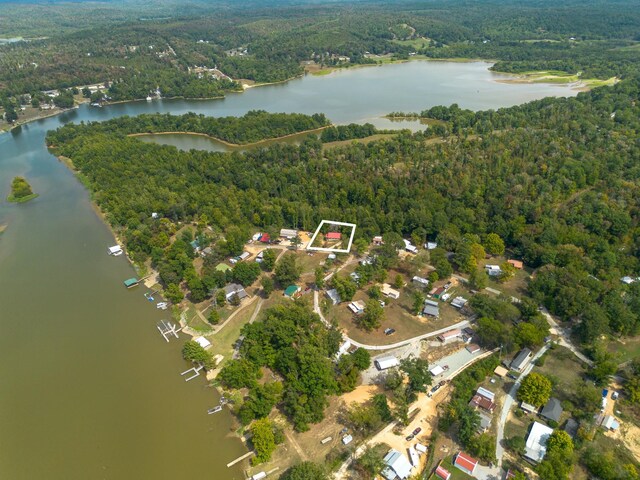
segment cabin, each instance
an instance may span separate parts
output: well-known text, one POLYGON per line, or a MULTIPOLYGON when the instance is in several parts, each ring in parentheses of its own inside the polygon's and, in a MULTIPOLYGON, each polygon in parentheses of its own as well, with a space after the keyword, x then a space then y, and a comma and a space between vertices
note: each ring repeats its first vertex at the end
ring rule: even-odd
POLYGON ((481 348, 479 345, 475 344, 471 344, 467 346, 466 345, 466 349, 469 353, 474 354, 478 353, 481 349, 481 348))
POLYGON ((298 231, 293 229, 284 229, 284 228, 280 230, 280 237, 284 238, 289 240, 294 238, 298 235, 298 231))
POLYGON ((296 285, 291 285, 286 288, 284 292, 284 296, 293 299, 296 294, 301 290, 301 287, 300 287, 296 285))
POLYGON ((495 398, 495 394, 492 392, 480 386, 473 397, 469 403, 469 406, 473 408, 480 408, 487 411, 491 413, 497 408, 497 404, 494 402, 495 398))
POLYGON ((374 360, 374 364, 378 370, 382 371, 394 367, 399 366, 400 363, 396 357, 392 355, 386 355, 378 358, 374 360))
POLYGON ((120 245, 116 245, 114 246, 108 247, 108 254, 114 256, 119 256, 123 254, 123 250, 120 245))
POLYGON ((405 250, 411 253, 416 254, 418 253, 418 250, 416 246, 412 245, 410 241, 405 239, 404 240, 405 246, 405 250))
POLYGON ((535 421, 527 437, 525 447, 525 458, 537 463, 543 459, 546 453, 546 445, 548 440, 553 432, 554 429, 535 421))
POLYGON ((428 250, 434 250, 439 245, 435 242, 428 242, 424 244, 424 247, 428 250))
POLYGON ((249 296, 241 285, 234 283, 232 283, 224 287, 225 297, 228 302, 235 294, 241 300, 249 296))
POLYGON ((139 280, 137 278, 133 277, 124 281, 124 284, 126 288, 131 288, 136 286, 139 284, 139 280))
POLYGON ((427 288, 429 284, 429 280, 426 279, 422 277, 417 276, 413 276, 412 281, 413 285, 419 288, 427 288))
POLYGON ((423 315, 432 317, 436 318, 439 317, 439 306, 435 305, 428 304, 425 302, 422 312, 423 315))
POLYGON ((386 283, 382 285, 381 293, 387 297, 395 299, 398 299, 400 295, 399 291, 392 288, 389 284, 386 283))
POLYGON ((461 337, 463 332, 459 329, 454 329, 448 331, 441 334, 437 337, 442 343, 447 343, 455 340, 461 337))
POLYGON ((403 480, 409 477, 413 467, 405 456, 396 450, 391 449, 383 459, 385 466, 381 473, 386 480, 394 480, 398 479, 403 480))
POLYGON ((453 465, 469 475, 473 475, 473 473, 478 464, 478 460, 477 460, 466 454, 462 452, 459 452, 454 459, 453 465))
POLYGON ((561 402, 556 398, 551 397, 545 405, 540 413, 540 416, 548 420, 559 422, 563 411, 561 404, 561 402))
POLYGON ((521 350, 511 362, 509 366, 512 370, 515 370, 521 373, 530 362, 532 357, 532 353, 530 349, 526 348, 521 350))
POLYGON ((327 291, 326 290, 326 295, 331 301, 333 305, 337 305, 337 304, 341 303, 341 298, 339 294, 336 289, 332 289, 327 291))
POLYGON ((327 240, 331 240, 335 241, 337 240, 341 240, 341 233, 339 232, 329 232, 325 235, 325 239, 327 240))
POLYGON ((374 236, 372 242, 374 246, 379 246, 383 244, 383 241, 382 236, 374 236))
POLYGON ((442 295, 446 293, 446 289, 443 287, 439 287, 432 289, 429 293, 435 298, 440 299, 442 295))

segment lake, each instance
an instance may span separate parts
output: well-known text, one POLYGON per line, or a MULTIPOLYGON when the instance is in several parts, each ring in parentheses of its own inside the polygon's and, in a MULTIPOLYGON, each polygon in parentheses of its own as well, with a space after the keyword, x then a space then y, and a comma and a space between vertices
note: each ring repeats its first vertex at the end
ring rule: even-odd
MULTIPOLYGON (((406 126, 380 117, 391 111, 417 111, 438 104, 455 104, 472 109, 498 108, 552 95, 575 95, 567 86, 538 84, 505 84, 494 81, 502 77, 488 71, 486 63, 413 62, 404 64, 348 70, 321 77, 308 76, 283 84, 253 88, 220 100, 202 101, 175 100, 145 101, 94 108, 88 105, 0 134, 0 223, 9 225, 0 236, 0 451, 0 477, 14 480, 44 478, 49 480, 154 478, 159 479, 205 479, 229 480, 244 478, 241 468, 226 469, 228 462, 247 451, 243 444, 231 435, 234 426, 229 412, 206 416, 206 409, 218 403, 217 395, 202 378, 186 383, 179 373, 188 367, 179 354, 184 339, 166 344, 154 326, 168 315, 155 309, 143 296, 143 286, 127 290, 121 283, 135 273, 124 257, 108 257, 106 248, 114 243, 113 236, 92 208, 89 194, 75 176, 44 147, 45 132, 69 122, 104 120, 118 116, 157 112, 185 113, 191 111, 218 116, 241 115, 254 108, 277 112, 325 113, 333 123, 370 122, 383 129, 406 126), (21 206, 6 202, 12 177, 24 175, 40 197, 21 206)), ((205 137, 191 137, 192 144, 180 148, 192 148, 205 137)))

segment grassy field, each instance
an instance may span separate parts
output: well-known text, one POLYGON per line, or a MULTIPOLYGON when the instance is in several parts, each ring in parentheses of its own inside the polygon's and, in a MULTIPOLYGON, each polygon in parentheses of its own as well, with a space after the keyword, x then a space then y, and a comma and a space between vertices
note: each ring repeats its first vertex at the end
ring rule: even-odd
POLYGON ((405 46, 409 46, 417 50, 425 47, 429 47, 430 43, 430 40, 422 37, 414 39, 408 40, 393 40, 393 44, 394 43, 405 46))
POLYGON ((640 337, 635 337, 633 338, 613 339, 608 342, 607 349, 613 355, 617 362, 621 364, 640 356, 640 337))
MULTIPOLYGON (((534 367, 534 371, 542 374, 553 380, 554 387, 551 395, 562 401, 570 400, 571 394, 575 389, 577 383, 585 381, 584 376, 585 371, 582 363, 566 348, 558 346, 552 350, 549 350, 545 357, 544 365, 534 367)), ((563 413, 563 420, 565 415, 563 413)))

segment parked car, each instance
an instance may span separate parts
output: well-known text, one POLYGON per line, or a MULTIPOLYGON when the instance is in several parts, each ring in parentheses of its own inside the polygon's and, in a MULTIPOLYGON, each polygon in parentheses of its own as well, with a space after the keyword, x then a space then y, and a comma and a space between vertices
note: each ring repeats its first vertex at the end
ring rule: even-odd
POLYGON ((396 330, 392 328, 388 328, 384 330, 385 335, 391 335, 395 333, 396 331, 396 330))
POLYGON ((410 435, 406 437, 406 441, 410 441, 413 440, 414 436, 415 435, 411 434, 410 435))
POLYGON ((512 373, 511 372, 507 374, 507 377, 514 380, 517 380, 518 377, 512 373))
POLYGON ((415 429, 412 433, 412 435, 416 436, 417 435, 422 431, 421 427, 419 427, 415 429))

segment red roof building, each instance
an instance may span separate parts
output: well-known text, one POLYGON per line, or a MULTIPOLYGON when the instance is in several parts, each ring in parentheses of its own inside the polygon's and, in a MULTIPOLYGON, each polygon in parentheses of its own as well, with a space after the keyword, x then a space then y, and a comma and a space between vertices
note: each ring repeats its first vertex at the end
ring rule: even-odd
POLYGON ((449 480, 451 476, 451 473, 447 470, 440 466, 438 466, 435 471, 435 476, 443 480, 449 480))
POLYGON ((468 474, 472 475, 475 469, 478 464, 478 460, 477 460, 462 452, 459 452, 455 457, 453 465, 468 474))
POLYGON ((478 407, 492 413, 496 409, 497 405, 489 399, 478 394, 476 394, 472 399, 469 404, 469 406, 474 407, 478 407))
POLYGON ((270 235, 266 233, 260 236, 259 241, 263 243, 269 243, 270 241, 270 235))
POLYGON ((517 269, 523 269, 523 262, 519 260, 515 260, 511 259, 507 262, 517 269))
POLYGON ((326 239, 329 240, 340 240, 341 238, 341 233, 337 232, 328 232, 326 235, 326 239))

